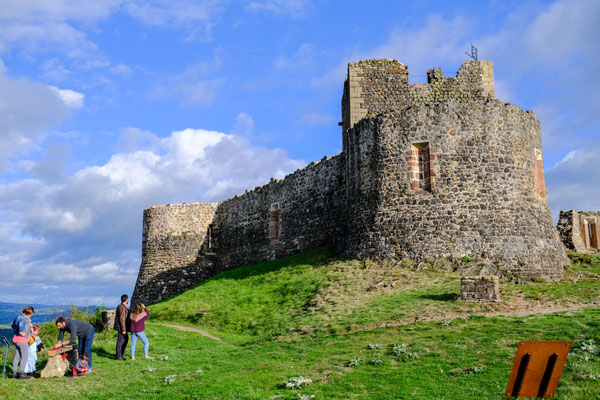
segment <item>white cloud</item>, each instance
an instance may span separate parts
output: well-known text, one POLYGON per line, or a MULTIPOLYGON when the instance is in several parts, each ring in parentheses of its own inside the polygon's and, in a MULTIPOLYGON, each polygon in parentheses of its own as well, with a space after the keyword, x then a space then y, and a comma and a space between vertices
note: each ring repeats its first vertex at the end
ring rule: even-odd
POLYGON ((124 2, 123 7, 126 12, 131 16, 150 26, 155 26, 168 27, 174 29, 182 29, 188 32, 188 40, 210 40, 211 31, 224 9, 225 0, 206 0, 202 1, 186 0, 129 0, 124 2))
MULTIPOLYGON (((27 276, 26 284, 39 289, 37 301, 53 302, 51 286, 59 286, 69 292, 64 301, 93 304, 99 293, 118 295, 131 292, 137 275, 141 242, 141 222, 143 209, 156 204, 222 200, 266 182, 273 176, 280 177, 306 164, 302 161, 289 159, 285 151, 254 146, 244 137, 200 129, 187 129, 173 132, 168 137, 160 138, 151 132, 130 127, 123 131, 122 152, 114 154, 105 164, 84 168, 61 180, 28 179, 0 185, 0 276, 5 276, 15 269, 23 272, 11 276, 7 290, 18 291, 14 283, 27 276)), ((7 291, 6 296, 17 295, 7 291)))
POLYGON ((14 157, 27 151, 38 145, 48 134, 49 130, 64 119, 69 114, 65 103, 54 90, 42 84, 22 79, 14 79, 7 75, 2 63, 0 61, 0 165, 7 157, 14 157))
POLYGON ((109 71, 113 74, 118 75, 125 78, 129 78, 133 75, 133 70, 131 68, 124 64, 120 63, 109 68, 109 71))
POLYGON ((117 152, 122 153, 128 153, 140 150, 158 151, 160 140, 157 136, 150 131, 132 127, 126 127, 121 134, 116 147, 117 152))
POLYGON ((68 89, 60 89, 54 86, 47 86, 51 89, 59 96, 66 106, 70 109, 78 109, 84 107, 84 99, 85 95, 81 93, 68 89))
MULTIPOLYGON (((391 32, 386 42, 372 49, 344 56, 340 63, 320 77, 314 78, 311 84, 314 88, 331 85, 337 85, 346 78, 348 62, 364 59, 383 58, 395 58, 409 67, 409 80, 415 81, 414 77, 418 76, 417 81, 423 81, 427 68, 443 65, 458 65, 462 64, 472 28, 464 18, 458 17, 446 21, 441 16, 432 14, 426 18, 425 26, 414 29, 398 28, 391 32)), ((456 71, 444 71, 448 77, 456 71)))
POLYGON ((43 63, 41 67, 44 77, 52 81, 62 81, 66 79, 70 76, 72 72, 64 66, 62 62, 56 58, 53 58, 43 63))
POLYGON ((546 181, 549 191, 549 203, 556 220, 560 210, 600 211, 600 179, 597 174, 600 169, 600 143, 595 141, 582 148, 571 151, 560 161, 546 171, 546 181))
POLYGON ((254 122, 253 118, 249 115, 245 113, 241 113, 236 116, 235 120, 235 124, 233 128, 233 133, 237 135, 249 137, 253 133, 254 127, 254 122))

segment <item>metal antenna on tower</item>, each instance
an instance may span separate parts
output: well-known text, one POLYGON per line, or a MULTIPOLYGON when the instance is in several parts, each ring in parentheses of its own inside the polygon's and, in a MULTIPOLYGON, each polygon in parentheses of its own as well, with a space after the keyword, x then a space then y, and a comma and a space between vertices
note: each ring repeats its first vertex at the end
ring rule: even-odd
POLYGON ((467 55, 474 61, 478 61, 478 59, 477 48, 472 45, 472 42, 471 44, 471 54, 470 54, 466 52, 464 53, 467 55))

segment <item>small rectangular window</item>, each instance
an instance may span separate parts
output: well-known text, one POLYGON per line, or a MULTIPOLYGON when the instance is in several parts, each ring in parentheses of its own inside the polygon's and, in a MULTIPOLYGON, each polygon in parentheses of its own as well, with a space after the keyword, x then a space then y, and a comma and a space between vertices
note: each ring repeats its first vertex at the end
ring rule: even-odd
POLYGON ((534 159, 535 167, 534 165, 535 186, 535 190, 538 195, 545 198, 547 192, 545 184, 545 179, 543 165, 543 158, 542 153, 537 147, 534 151, 534 159))
POLYGON ((583 238, 585 245, 587 249, 599 249, 599 244, 597 226, 595 218, 589 219, 585 218, 583 222, 583 226, 582 228, 583 238))
POLYGON ((423 142, 421 143, 414 143, 411 145, 409 166, 410 176, 410 181, 411 189, 416 190, 422 190, 431 191, 433 178, 432 159, 428 142, 423 142))

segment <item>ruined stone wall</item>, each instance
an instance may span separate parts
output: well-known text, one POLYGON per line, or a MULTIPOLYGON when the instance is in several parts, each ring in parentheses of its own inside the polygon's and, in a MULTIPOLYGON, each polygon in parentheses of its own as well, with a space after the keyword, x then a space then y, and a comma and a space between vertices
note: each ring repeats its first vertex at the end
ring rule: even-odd
POLYGON ((476 277, 463 277, 461 280, 461 299, 470 302, 496 302, 500 301, 499 286, 499 280, 497 276, 480 276, 476 277))
POLYGON ((212 222, 219 203, 188 203, 153 206, 144 211, 142 243, 142 260, 131 302, 133 306, 140 302, 152 303, 172 296, 184 290, 213 275, 213 258, 209 255, 199 254, 200 249, 206 245, 208 227, 212 222))
POLYGON ((153 303, 172 296, 225 270, 283 257, 299 252, 324 246, 340 246, 335 240, 341 237, 341 205, 345 204, 344 179, 341 156, 326 157, 288 175, 282 180, 272 179, 270 183, 219 203, 202 203, 155 206, 145 210, 141 266, 131 304, 140 302, 153 303))
POLYGON ((579 252, 596 252, 600 251, 600 211, 579 211, 569 210, 567 211, 561 211, 557 227, 561 239, 567 249, 573 250, 579 252))
POLYGON ((219 255, 218 267, 224 270, 282 257, 306 250, 328 245, 335 245, 335 239, 341 236, 341 203, 345 201, 342 157, 338 155, 331 158, 325 158, 293 173, 280 180, 273 180, 268 184, 226 201, 221 204, 217 210, 214 222, 217 240, 216 250, 219 255))
POLYGON ((564 250, 554 229, 543 183, 543 164, 540 174, 541 146, 541 127, 534 113, 491 98, 490 90, 486 91, 480 62, 465 63, 455 78, 442 79, 441 71, 429 71, 431 84, 425 85, 410 85, 389 72, 378 63, 363 62, 359 63, 363 104, 367 111, 367 117, 346 132, 347 179, 349 193, 348 214, 347 255, 386 258, 404 255, 416 258, 472 258, 489 265, 501 276, 525 276, 558 279, 562 274, 562 266, 568 263, 564 250))

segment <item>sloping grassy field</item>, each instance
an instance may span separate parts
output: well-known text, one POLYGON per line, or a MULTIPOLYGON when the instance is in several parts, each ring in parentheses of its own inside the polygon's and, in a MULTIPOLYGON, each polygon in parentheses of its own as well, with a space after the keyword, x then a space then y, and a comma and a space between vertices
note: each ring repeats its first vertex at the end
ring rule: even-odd
MULTIPOLYGON (((600 284, 600 257, 572 255, 577 262, 568 267, 563 282, 501 285, 502 302, 490 305, 468 304, 459 300, 460 273, 438 269, 434 265, 407 260, 384 263, 335 260, 327 250, 318 250, 275 261, 226 272, 178 296, 151 306, 151 320, 203 329, 223 340, 217 341, 193 332, 185 332, 151 323, 146 330, 151 343, 150 353, 156 359, 121 362, 113 360, 115 340, 113 332, 99 333, 94 343, 94 373, 84 379, 58 378, 23 381, 6 380, 0 386, 0 398, 32 398, 59 399, 79 397, 95 399, 180 398, 203 399, 331 399, 502 399, 519 340, 574 340, 556 399, 600 399, 600 316, 600 284), (298 389, 285 388, 285 384, 291 377, 308 377, 313 383, 298 389)), ((55 333, 46 327, 47 344, 55 333)), ((142 346, 138 343, 138 358, 142 356, 142 346)))

